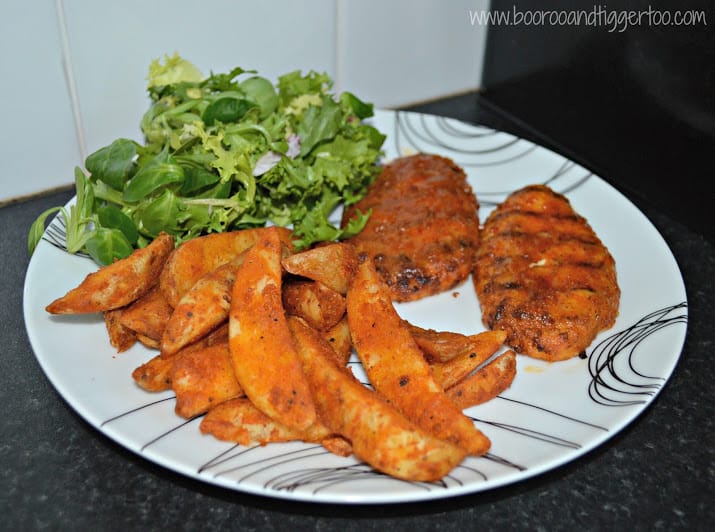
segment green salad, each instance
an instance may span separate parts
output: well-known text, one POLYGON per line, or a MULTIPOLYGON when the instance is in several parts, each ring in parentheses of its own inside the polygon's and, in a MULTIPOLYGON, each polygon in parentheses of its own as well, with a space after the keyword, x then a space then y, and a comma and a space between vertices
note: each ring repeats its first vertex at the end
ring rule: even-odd
POLYGON ((328 219, 338 205, 349 205, 358 201, 375 178, 385 136, 362 120, 373 115, 373 107, 350 93, 332 94, 332 81, 327 74, 291 72, 279 77, 275 85, 257 73, 240 68, 204 77, 193 64, 176 55, 151 62, 147 90, 152 103, 140 121, 145 143, 121 138, 87 156, 84 169, 75 168, 76 202, 70 208, 58 207, 44 211, 32 226, 27 242, 31 253, 43 235, 46 219, 59 210, 64 218, 67 250, 86 253, 100 264, 108 264, 147 244, 162 231, 174 235, 178 243, 205 234, 273 224, 292 227, 298 250, 317 242, 346 238, 361 231, 370 213, 365 213, 342 230, 328 219))

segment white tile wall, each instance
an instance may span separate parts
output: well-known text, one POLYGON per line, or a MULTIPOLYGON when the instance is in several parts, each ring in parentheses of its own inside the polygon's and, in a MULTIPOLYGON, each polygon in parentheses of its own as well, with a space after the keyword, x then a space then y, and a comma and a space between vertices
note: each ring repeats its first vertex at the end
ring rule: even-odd
POLYGON ((474 26, 470 23, 469 10, 486 9, 490 3, 486 0, 364 0, 360 1, 338 0, 338 69, 341 85, 364 98, 387 108, 418 102, 477 88, 481 79, 482 62, 486 33, 486 27, 474 26))
POLYGON ((147 106, 145 80, 150 60, 176 51, 197 65, 204 73, 225 71, 235 66, 254 68, 271 79, 294 69, 325 71, 334 78, 337 91, 349 90, 380 107, 398 106, 478 88, 486 28, 470 25, 468 9, 486 9, 489 0, 275 0, 251 1, 239 0, 93 0, 7 0, 0 7, 0 101, 5 102, 5 124, 0 130, 0 155, 2 162, 0 202, 72 183, 74 166, 81 165, 87 154, 121 136, 141 140, 138 123, 147 106))
POLYGON ((175 51, 193 63, 207 75, 209 71, 224 72, 236 66, 255 69, 270 79, 290 70, 312 68, 334 74, 335 5, 333 0, 320 0, 247 2, 224 0, 124 0, 120 1, 64 0, 70 43, 86 135, 87 147, 90 152, 109 143, 120 135, 141 140, 138 124, 148 102, 145 91, 148 66, 153 59, 175 51))
POLYGON ((0 5, 0 99, 3 109, 0 130, 0 200, 18 197, 73 181, 72 169, 81 159, 69 96, 63 72, 63 58, 54 0, 35 0, 30 7, 20 0, 13 0, 0 5))

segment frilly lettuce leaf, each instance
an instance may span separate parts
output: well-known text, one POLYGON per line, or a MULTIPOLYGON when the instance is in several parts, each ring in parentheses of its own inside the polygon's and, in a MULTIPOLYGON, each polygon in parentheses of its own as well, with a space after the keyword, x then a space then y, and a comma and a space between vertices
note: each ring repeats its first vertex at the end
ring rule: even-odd
POLYGON ((200 70, 190 62, 182 58, 175 52, 173 56, 165 55, 163 65, 159 59, 153 60, 149 67, 149 73, 147 79, 148 83, 147 88, 165 86, 175 84, 181 82, 200 82, 204 77, 200 70))

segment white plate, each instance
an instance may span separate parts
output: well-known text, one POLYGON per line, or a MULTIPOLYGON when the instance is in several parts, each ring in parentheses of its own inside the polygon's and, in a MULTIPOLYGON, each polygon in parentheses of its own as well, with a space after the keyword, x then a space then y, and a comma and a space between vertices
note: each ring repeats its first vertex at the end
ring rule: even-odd
MULTIPOLYGON (((96 267, 90 260, 68 254, 46 240, 40 243, 29 264, 24 291, 24 312, 29 337, 37 358, 49 380, 72 407, 103 434, 145 458, 197 480, 248 493, 295 500, 334 503, 392 503, 442 498, 481 491, 528 478, 578 458, 615 435, 647 408, 672 374, 684 343, 687 320, 686 294, 678 266, 661 236, 639 210, 611 186, 578 165, 550 151, 509 134, 440 117, 411 113, 378 111, 373 123, 388 136, 385 146, 387 159, 419 151, 444 154, 465 168, 481 204, 480 217, 484 219, 495 203, 517 188, 532 183, 546 183, 569 198, 577 212, 585 216, 615 258, 622 295, 619 318, 612 329, 602 333, 587 351, 587 357, 551 364, 519 356, 515 382, 507 391, 488 403, 465 411, 492 441, 491 451, 484 457, 467 459, 439 483, 409 483, 382 476, 356 460, 330 455, 319 446, 300 443, 275 444, 253 448, 236 446, 199 434, 199 419, 187 421, 175 415, 173 393, 150 394, 138 388, 131 379, 131 371, 154 354, 139 345, 120 355, 109 346, 103 321, 99 316, 51 316, 43 310, 48 303, 76 285, 96 267)), ((399 314, 421 327, 469 333, 485 330, 470 279, 453 291, 416 302, 397 305, 399 314)), ((355 363, 354 370, 363 378, 362 369, 355 363)))

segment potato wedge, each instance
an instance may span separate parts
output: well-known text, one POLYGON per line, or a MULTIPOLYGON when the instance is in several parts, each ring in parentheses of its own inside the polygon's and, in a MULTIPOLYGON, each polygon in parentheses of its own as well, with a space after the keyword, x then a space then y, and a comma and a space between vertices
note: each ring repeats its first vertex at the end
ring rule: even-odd
POLYGON ((138 334, 156 341, 160 340, 167 323, 173 311, 164 298, 162 293, 156 285, 155 287, 127 307, 122 314, 120 319, 122 325, 138 334))
POLYGON ((265 230, 247 255, 237 274, 232 293, 229 321, 229 344, 234 370, 239 383, 253 404, 272 419, 292 429, 304 431, 316 421, 316 414, 310 391, 287 324, 281 296, 282 280, 281 258, 282 254, 281 233, 276 226, 265 230))
MULTIPOLYGON (((184 242, 173 252, 161 274, 160 287, 170 305, 175 308, 179 303, 181 298, 200 278, 218 267, 235 259, 242 253, 251 248, 268 228, 255 228, 207 235, 184 242)), ((278 233, 283 244, 292 249, 291 234, 290 230, 283 228, 269 228, 273 231, 278 233)))
POLYGON ((393 306, 389 289, 378 275, 371 260, 362 260, 350 285, 347 295, 347 316, 355 348, 373 387, 409 419, 434 436, 449 441, 465 450, 471 455, 482 455, 490 448, 490 441, 450 400, 436 381, 426 360, 393 306))
POLYGON ((158 350, 159 348, 159 341, 142 334, 137 334, 136 337, 138 341, 146 347, 153 350, 155 349, 158 350))
POLYGON ((498 351, 503 346, 502 342, 505 338, 504 334, 496 334, 504 331, 486 331, 472 336, 471 348, 465 351, 445 362, 437 362, 430 364, 434 377, 443 389, 447 389, 463 379, 498 351))
POLYGON ((332 347, 335 354, 335 360, 338 366, 346 366, 352 354, 352 341, 346 315, 334 327, 321 333, 323 338, 332 347))
POLYGON ((282 300, 287 315, 294 315, 305 319, 310 326, 319 330, 326 330, 332 328, 344 317, 346 308, 344 296, 320 282, 309 280, 293 280, 283 284, 282 300))
POLYGON ((174 363, 186 354, 209 346, 228 342, 228 327, 226 323, 196 342, 185 347, 170 357, 162 357, 160 353, 135 369, 132 374, 132 377, 139 386, 148 391, 154 392, 167 390, 171 388, 171 373, 174 363))
POLYGON ((220 343, 228 342, 229 337, 228 332, 228 319, 211 332, 210 332, 203 338, 198 340, 192 344, 183 348, 180 352, 191 347, 192 345, 201 344, 208 346, 214 345, 220 343))
POLYGON ((448 331, 438 331, 431 329, 424 329, 408 322, 403 320, 415 342, 422 351, 425 357, 428 362, 445 362, 456 356, 467 348, 468 344, 468 337, 462 334, 448 331))
POLYGON ((171 389, 171 379, 170 375, 174 362, 174 358, 163 358, 158 354, 150 360, 136 368, 132 373, 132 377, 138 386, 147 391, 152 392, 158 392, 171 389))
POLYGON ((170 373, 171 386, 176 395, 175 413, 183 418, 192 418, 206 412, 212 407, 227 400, 242 396, 243 392, 235 376, 231 362, 228 342, 189 352, 175 360, 170 373))
POLYGON ((325 449, 338 456, 347 457, 353 454, 352 444, 347 440, 341 436, 330 436, 323 439, 320 442, 325 449))
POLYGON ((500 355, 488 364, 470 376, 446 390, 446 394, 458 408, 463 409, 489 401, 508 388, 514 380, 516 373, 516 356, 513 350, 509 350, 500 355))
POLYGON ((124 309, 120 308, 118 309, 110 310, 103 313, 110 343, 118 352, 124 352, 133 346, 137 340, 135 332, 127 328, 122 325, 120 319, 124 309))
POLYGON ((111 310, 129 305, 147 292, 158 282, 160 274, 168 257, 174 248, 174 237, 162 232, 146 247, 135 251, 127 257, 89 274, 79 285, 51 303, 46 308, 47 312, 54 314, 74 314, 93 313, 111 310))
POLYGON ((416 426, 371 390, 359 383, 348 369, 336 365, 333 360, 332 348, 323 340, 320 334, 298 317, 288 317, 288 324, 296 340, 297 349, 313 392, 320 418, 332 430, 348 439, 356 456, 378 470, 401 479, 417 481, 432 481, 443 477, 465 458, 465 451, 457 446, 434 437, 416 426))
POLYGON ((161 338, 161 351, 164 356, 169 356, 203 336, 228 319, 232 290, 239 264, 242 260, 230 262, 222 265, 201 277, 182 297, 167 322, 161 338))
POLYGON ((458 333, 445 331, 438 331, 431 329, 424 329, 408 322, 403 320, 415 341, 424 354, 425 358, 431 363, 446 362, 458 356, 463 356, 472 352, 479 353, 494 348, 493 352, 505 342, 506 334, 502 331, 486 331, 472 335, 466 335, 458 333))
POLYGON ((211 409, 202 420, 199 427, 202 434, 209 434, 221 440, 234 442, 244 446, 257 445, 264 445, 268 443, 292 441, 302 441, 316 443, 334 436, 329 429, 320 423, 315 423, 303 432, 286 426, 272 419, 260 410, 247 398, 235 398, 222 403, 211 409))
POLYGON ((283 266, 289 273, 318 281, 341 294, 346 295, 349 281, 354 273, 357 266, 357 255, 353 246, 346 243, 333 243, 323 245, 289 256, 283 260, 283 266))

